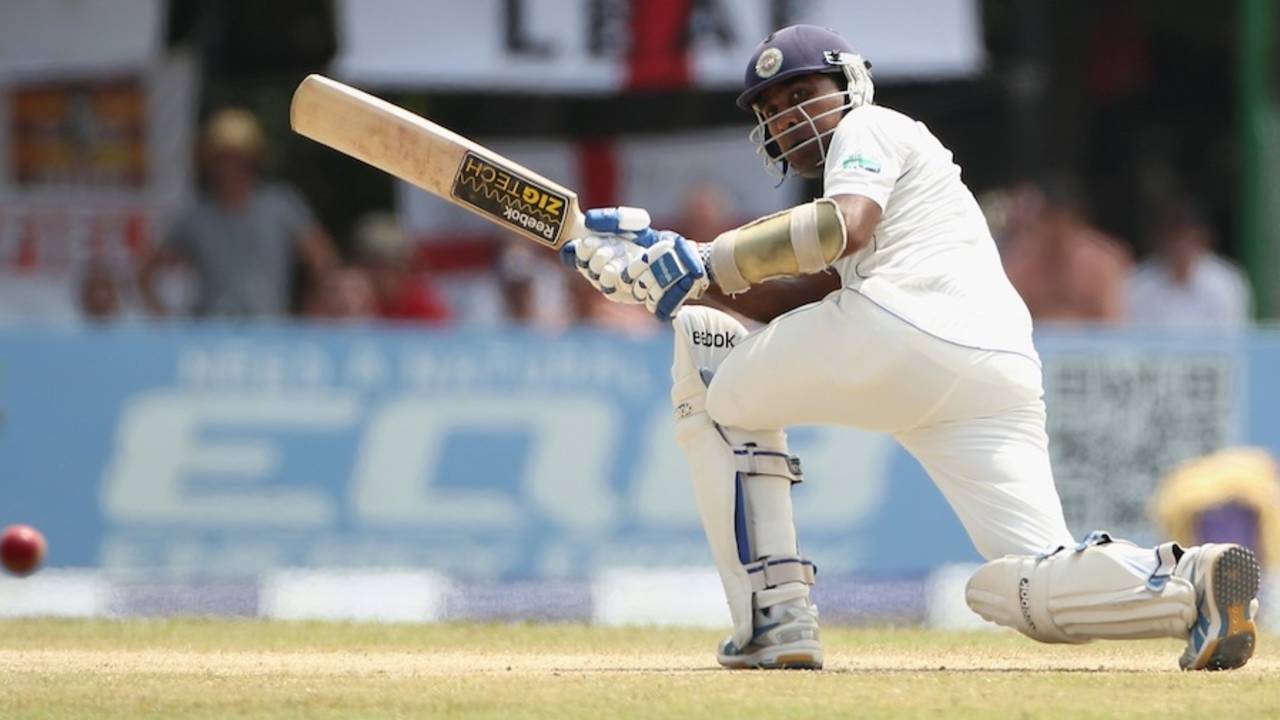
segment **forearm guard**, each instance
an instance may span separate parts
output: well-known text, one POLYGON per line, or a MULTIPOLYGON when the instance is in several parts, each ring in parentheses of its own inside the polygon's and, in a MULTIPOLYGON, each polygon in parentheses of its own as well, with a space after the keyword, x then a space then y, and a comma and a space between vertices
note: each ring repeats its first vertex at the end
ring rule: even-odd
POLYGON ((704 257, 712 279, 722 292, 731 295, 745 291, 752 285, 777 277, 816 273, 826 268, 843 254, 846 247, 846 229, 842 213, 834 200, 823 198, 766 216, 740 227, 721 234, 712 241, 704 257))

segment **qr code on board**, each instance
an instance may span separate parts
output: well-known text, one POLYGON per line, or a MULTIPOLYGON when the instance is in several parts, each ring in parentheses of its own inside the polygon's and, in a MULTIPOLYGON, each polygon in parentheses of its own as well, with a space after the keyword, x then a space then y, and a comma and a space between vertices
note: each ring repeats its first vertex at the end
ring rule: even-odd
POLYGON ((1224 355, 1200 355, 1083 353, 1055 355, 1045 361, 1045 378, 1050 450, 1056 481, 1069 525, 1079 533, 1101 528, 1126 538, 1151 538, 1154 533, 1149 517, 1150 501, 1161 478, 1181 462, 1220 449, 1233 440, 1238 413, 1236 361, 1224 355))

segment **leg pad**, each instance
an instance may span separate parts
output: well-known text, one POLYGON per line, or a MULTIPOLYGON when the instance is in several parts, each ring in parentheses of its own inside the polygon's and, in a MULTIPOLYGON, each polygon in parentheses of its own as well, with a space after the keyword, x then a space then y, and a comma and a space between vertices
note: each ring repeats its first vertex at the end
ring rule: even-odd
POLYGON ((1185 636, 1196 616, 1195 590, 1190 581, 1172 574, 1182 550, 1171 542, 1153 549, 1113 540, 1104 533, 1094 533, 1077 546, 1038 556, 1006 556, 983 565, 968 581, 965 598, 972 609, 987 620, 1016 629, 1034 639, 1054 643, 1078 643, 1096 639, 1126 639, 1185 636))

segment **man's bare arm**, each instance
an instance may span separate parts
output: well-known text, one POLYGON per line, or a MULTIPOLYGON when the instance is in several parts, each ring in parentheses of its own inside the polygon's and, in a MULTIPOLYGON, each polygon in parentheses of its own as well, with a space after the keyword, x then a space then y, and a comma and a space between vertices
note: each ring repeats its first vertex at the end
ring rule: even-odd
POLYGON ((701 299, 708 304, 733 311, 762 323, 766 323, 783 314, 806 304, 816 302, 841 286, 840 277, 832 269, 815 274, 773 279, 752 287, 751 291, 732 296, 726 295, 713 287, 701 299))
POLYGON ((882 210, 876 202, 867 197, 859 195, 845 194, 832 197, 843 215, 846 229, 846 245, 842 257, 855 253, 871 243, 874 236, 874 231, 882 216, 882 210))

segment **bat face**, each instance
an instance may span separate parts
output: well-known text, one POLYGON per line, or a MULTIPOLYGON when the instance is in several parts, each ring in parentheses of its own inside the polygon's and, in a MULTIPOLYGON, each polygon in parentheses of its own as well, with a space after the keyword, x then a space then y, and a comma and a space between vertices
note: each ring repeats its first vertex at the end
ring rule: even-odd
POLYGON ((462 157, 450 192, 454 199, 496 222, 510 226, 515 231, 554 247, 567 218, 570 203, 567 195, 524 175, 512 168, 504 166, 468 150, 462 157))
POLYGON ((576 193, 452 131, 374 96, 321 76, 312 75, 302 81, 294 95, 291 107, 291 123, 294 131, 380 169, 477 214, 506 229, 555 250, 571 238, 586 235, 576 193))

